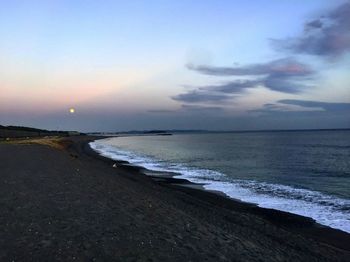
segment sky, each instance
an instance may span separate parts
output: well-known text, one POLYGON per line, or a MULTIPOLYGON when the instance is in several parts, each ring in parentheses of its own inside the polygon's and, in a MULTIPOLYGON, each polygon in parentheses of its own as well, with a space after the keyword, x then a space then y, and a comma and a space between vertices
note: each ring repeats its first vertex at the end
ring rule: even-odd
POLYGON ((248 130, 277 129, 350 128, 350 0, 297 0, 293 1, 265 0, 248 1, 244 0, 195 0, 103 1, 75 0, 10 1, 0 0, 0 125, 22 125, 48 129, 75 130, 86 132, 167 129, 248 130))

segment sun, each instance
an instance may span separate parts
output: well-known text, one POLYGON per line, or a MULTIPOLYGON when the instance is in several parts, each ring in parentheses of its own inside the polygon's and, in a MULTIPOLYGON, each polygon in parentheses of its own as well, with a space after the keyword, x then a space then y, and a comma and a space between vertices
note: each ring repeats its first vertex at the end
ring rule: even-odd
POLYGON ((75 113, 75 109, 74 108, 70 108, 69 111, 71 114, 75 113))

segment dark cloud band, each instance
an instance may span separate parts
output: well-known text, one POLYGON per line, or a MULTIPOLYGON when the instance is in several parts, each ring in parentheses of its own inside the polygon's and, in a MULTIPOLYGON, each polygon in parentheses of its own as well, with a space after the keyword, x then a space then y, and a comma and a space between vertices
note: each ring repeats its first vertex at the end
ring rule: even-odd
POLYGON ((350 103, 344 103, 326 102, 316 101, 300 100, 287 99, 283 100, 279 100, 278 103, 291 105, 295 105, 304 107, 309 108, 321 108, 327 111, 334 111, 332 112, 339 111, 350 111, 350 103))
POLYGON ((221 102, 230 99, 230 97, 224 94, 213 94, 209 92, 195 91, 189 91, 189 92, 177 95, 172 97, 173 100, 189 103, 210 103, 221 102))
POLYGON ((172 97, 172 99, 183 102, 191 103, 206 102, 212 103, 232 99, 233 95, 237 95, 242 93, 249 88, 255 88, 259 86, 264 86, 269 89, 276 91, 287 93, 297 93, 302 91, 310 86, 300 82, 307 80, 314 72, 308 65, 301 63, 291 58, 284 58, 282 59, 274 60, 267 63, 255 64, 239 67, 220 67, 201 65, 202 66, 187 65, 188 69, 207 75, 222 76, 243 76, 254 77, 257 79, 241 80, 236 80, 217 85, 199 86, 194 90, 172 97))

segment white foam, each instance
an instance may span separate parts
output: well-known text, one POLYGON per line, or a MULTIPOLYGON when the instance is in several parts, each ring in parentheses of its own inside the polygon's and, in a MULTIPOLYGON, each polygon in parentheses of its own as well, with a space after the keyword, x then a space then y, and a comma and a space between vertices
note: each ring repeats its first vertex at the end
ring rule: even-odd
POLYGON ((108 140, 101 140, 90 143, 91 148, 100 154, 111 159, 127 161, 132 164, 144 167, 150 170, 168 172, 172 172, 180 174, 175 178, 183 178, 195 183, 202 183, 206 189, 220 191, 232 198, 239 199, 246 202, 254 203, 261 207, 270 208, 288 212, 312 218, 319 223, 325 225, 345 231, 350 233, 350 200, 343 199, 318 192, 304 189, 300 189, 282 185, 243 180, 234 180, 219 172, 205 169, 190 168, 178 163, 173 164, 131 152, 123 150, 107 144, 108 140))

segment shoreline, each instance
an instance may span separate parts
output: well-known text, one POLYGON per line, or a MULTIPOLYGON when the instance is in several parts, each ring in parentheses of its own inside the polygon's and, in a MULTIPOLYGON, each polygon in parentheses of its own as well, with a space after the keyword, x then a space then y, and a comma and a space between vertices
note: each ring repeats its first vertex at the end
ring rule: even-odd
MULTIPOLYGON (((202 191, 204 195, 208 193, 210 195, 215 195, 219 198, 223 198, 222 201, 233 201, 236 205, 241 203, 244 209, 252 211, 253 213, 261 215, 275 222, 280 219, 274 218, 272 217, 274 216, 282 217, 287 220, 286 225, 293 224, 309 227, 310 233, 319 236, 321 241, 327 239, 322 237, 322 233, 327 233, 322 231, 329 231, 332 236, 348 235, 350 241, 350 233, 318 223, 313 218, 285 211, 262 207, 255 203, 246 202, 239 199, 233 198, 218 190, 209 190, 203 187, 204 184, 196 183, 183 178, 177 178, 174 176, 181 175, 180 173, 174 173, 150 170, 144 167, 135 165, 125 160, 115 160, 101 155, 90 146, 89 143, 97 140, 109 138, 110 137, 98 137, 97 139, 87 142, 88 148, 84 147, 88 152, 98 158, 103 158, 107 161, 117 163, 119 168, 125 168, 129 171, 134 169, 139 175, 150 177, 155 182, 173 189, 182 191, 186 191, 190 194, 192 190, 197 191, 202 191)), ((336 241, 337 245, 344 247, 350 250, 350 244, 343 245, 343 241, 336 241)), ((284 225, 285 223, 277 221, 279 225, 284 225)), ((333 244, 333 240, 329 242, 333 244)))
POLYGON ((219 261, 307 261, 346 261, 350 254, 350 235, 342 231, 322 226, 307 218, 280 211, 261 208, 251 204, 234 200, 208 191, 175 184, 168 180, 157 181, 142 173, 143 169, 121 162, 113 169, 115 161, 104 157, 95 152, 87 143, 100 137, 78 136, 63 139, 70 140, 65 149, 52 148, 46 145, 0 144, 0 155, 3 161, 0 162, 0 201, 3 208, 0 217, 0 260, 26 261, 29 257, 34 260, 41 261, 48 259, 69 261, 104 260, 114 261, 140 259, 158 261, 196 261, 200 260, 219 261))
MULTIPOLYGON (((335 227, 331 227, 332 223, 323 223, 322 218, 313 216, 306 212, 300 212, 297 210, 303 210, 301 205, 300 209, 280 208, 272 206, 266 205, 260 205, 258 201, 254 202, 247 199, 240 199, 238 194, 233 194, 225 193, 225 190, 221 190, 220 188, 210 186, 210 180, 206 181, 209 183, 195 181, 191 181, 190 178, 184 177, 181 172, 181 170, 175 171, 166 170, 165 168, 163 172, 161 168, 157 170, 148 169, 147 165, 143 166, 138 164, 138 160, 134 165, 133 161, 129 162, 127 158, 126 159, 122 157, 123 160, 118 159, 118 153, 116 152, 117 155, 110 155, 109 149, 107 154, 104 148, 102 151, 98 145, 94 144, 96 140, 89 143, 93 144, 90 146, 93 151, 102 156, 112 160, 121 165, 137 167, 143 175, 149 176, 154 180, 161 183, 165 183, 177 185, 206 191, 226 197, 226 198, 256 206, 265 209, 274 210, 291 214, 303 217, 307 219, 311 219, 321 227, 329 227, 335 230, 339 230, 345 233, 350 234, 346 227, 342 223, 338 222, 335 227)), ((309 191, 309 192, 317 194, 324 194, 317 191, 309 191)), ((110 138, 111 137, 101 137, 102 140, 110 138)), ((344 217, 344 221, 348 218, 344 217)), ((339 221, 338 219, 333 221, 339 221)))

